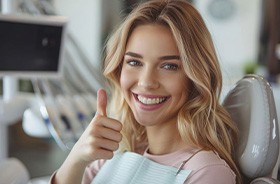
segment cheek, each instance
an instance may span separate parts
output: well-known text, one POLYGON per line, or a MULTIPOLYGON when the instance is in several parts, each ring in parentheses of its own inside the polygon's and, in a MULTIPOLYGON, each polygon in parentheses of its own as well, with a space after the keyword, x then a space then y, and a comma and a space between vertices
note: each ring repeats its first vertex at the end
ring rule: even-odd
POLYGON ((130 74, 131 73, 125 70, 122 70, 120 78, 120 85, 123 92, 127 92, 125 91, 127 90, 133 85, 134 77, 134 76, 130 74))
POLYGON ((173 93, 180 101, 185 103, 185 102, 188 98, 188 90, 189 92, 188 85, 188 81, 184 78, 178 78, 176 81, 178 82, 174 82, 174 81, 169 84, 168 87, 172 92, 173 90, 173 93))

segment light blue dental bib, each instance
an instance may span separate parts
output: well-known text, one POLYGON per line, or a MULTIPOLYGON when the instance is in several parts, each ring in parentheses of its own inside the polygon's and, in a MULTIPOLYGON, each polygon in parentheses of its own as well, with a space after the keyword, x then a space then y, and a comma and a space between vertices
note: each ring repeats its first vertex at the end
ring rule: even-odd
POLYGON ((178 168, 162 165, 150 160, 144 156, 131 152, 127 152, 123 153, 117 153, 112 159, 107 161, 97 175, 90 184, 148 184, 146 183, 153 184, 183 184, 191 172, 191 170, 181 170, 180 169, 178 173, 178 168))

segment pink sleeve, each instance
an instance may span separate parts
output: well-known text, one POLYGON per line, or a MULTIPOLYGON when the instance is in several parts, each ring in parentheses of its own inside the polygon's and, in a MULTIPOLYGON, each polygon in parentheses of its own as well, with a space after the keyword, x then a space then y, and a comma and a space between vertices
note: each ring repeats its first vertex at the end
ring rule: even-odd
POLYGON ((236 177, 232 170, 228 167, 223 165, 210 165, 212 166, 207 166, 195 172, 190 174, 189 178, 185 181, 185 184, 198 184, 202 183, 213 184, 235 184, 236 182, 236 177))
POLYGON ((82 183, 83 184, 90 184, 93 179, 104 164, 105 162, 105 160, 98 160, 93 162, 88 166, 86 167, 83 178, 82 183))

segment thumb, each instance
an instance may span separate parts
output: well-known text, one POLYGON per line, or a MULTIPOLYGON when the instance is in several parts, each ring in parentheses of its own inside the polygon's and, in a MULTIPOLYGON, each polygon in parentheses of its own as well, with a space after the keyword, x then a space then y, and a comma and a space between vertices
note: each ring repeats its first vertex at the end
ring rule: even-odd
POLYGON ((103 89, 99 89, 97 93, 97 111, 96 113, 103 116, 107 116, 106 112, 107 102, 107 94, 105 90, 103 89))

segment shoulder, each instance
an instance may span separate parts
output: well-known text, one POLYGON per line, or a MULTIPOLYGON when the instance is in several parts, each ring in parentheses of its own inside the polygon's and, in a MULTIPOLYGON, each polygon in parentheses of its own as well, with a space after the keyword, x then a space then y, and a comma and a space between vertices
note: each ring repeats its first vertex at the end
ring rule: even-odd
POLYGON ((186 182, 187 183, 205 183, 212 184, 235 183, 235 174, 224 160, 220 158, 218 154, 212 151, 200 151, 187 162, 184 168, 184 169, 188 169, 192 170, 192 171, 189 177, 186 182))
POLYGON ((193 165, 196 169, 200 169, 204 167, 216 165, 222 165, 227 166, 227 164, 224 160, 220 158, 218 154, 212 151, 198 151, 188 162, 187 161, 188 165, 193 165))

